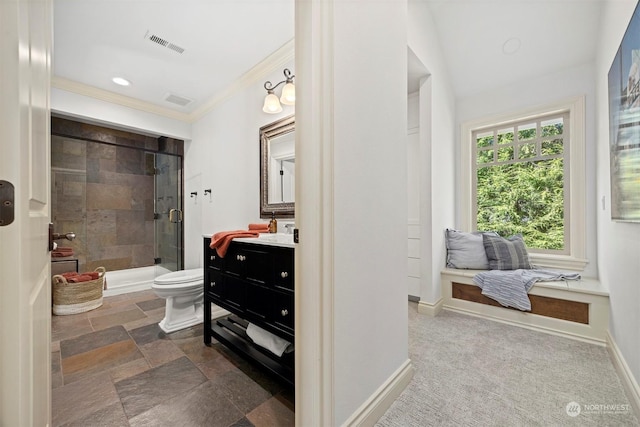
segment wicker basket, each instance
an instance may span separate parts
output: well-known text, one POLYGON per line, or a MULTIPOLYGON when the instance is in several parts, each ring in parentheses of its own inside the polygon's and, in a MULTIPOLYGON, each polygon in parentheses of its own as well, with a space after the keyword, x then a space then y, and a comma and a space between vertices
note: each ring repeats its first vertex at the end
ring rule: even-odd
POLYGON ((105 285, 105 275, 106 271, 104 267, 99 267, 94 270, 99 273, 99 278, 94 280, 86 281, 75 283, 68 282, 62 275, 54 275, 52 279, 53 287, 53 315, 68 315, 81 313, 92 310, 99 307, 103 304, 103 289, 105 285))

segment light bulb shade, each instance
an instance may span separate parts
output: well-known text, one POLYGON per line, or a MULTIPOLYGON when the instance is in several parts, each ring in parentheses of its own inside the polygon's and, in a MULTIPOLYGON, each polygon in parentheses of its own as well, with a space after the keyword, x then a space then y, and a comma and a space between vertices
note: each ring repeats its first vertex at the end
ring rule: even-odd
POLYGON ((274 114, 282 111, 282 107, 279 100, 277 96, 270 91, 265 98, 263 107, 263 111, 266 113, 274 114))
POLYGON ((287 105, 295 105, 295 87, 293 83, 289 82, 283 87, 283 88, 280 100, 281 103, 287 105))

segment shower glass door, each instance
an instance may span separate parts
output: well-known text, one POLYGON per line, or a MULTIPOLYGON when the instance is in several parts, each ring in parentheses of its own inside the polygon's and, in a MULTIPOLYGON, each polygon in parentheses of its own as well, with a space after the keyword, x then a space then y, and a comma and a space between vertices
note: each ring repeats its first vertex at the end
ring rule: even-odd
POLYGON ((155 209, 154 213, 155 223, 155 255, 156 277, 165 273, 183 269, 183 240, 182 171, 182 158, 174 155, 155 153, 155 209))

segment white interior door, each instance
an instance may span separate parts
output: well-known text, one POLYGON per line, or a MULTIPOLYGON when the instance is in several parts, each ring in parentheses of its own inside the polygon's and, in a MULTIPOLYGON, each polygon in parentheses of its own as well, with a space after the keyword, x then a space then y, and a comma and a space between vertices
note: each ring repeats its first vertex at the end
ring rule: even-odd
POLYGON ((17 0, 13 1, 0 1, 0 57, 0 184, 0 212, 0 319, 0 426, 45 426, 50 424, 51 415, 50 350, 51 285, 48 240, 48 225, 50 221, 50 130, 49 91, 51 62, 52 6, 51 0, 17 0))

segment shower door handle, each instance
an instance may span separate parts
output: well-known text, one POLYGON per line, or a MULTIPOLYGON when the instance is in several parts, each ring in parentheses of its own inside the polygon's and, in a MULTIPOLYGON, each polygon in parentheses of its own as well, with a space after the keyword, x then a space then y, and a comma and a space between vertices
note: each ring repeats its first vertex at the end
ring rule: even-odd
POLYGON ((173 223, 177 223, 182 222, 183 218, 183 214, 181 210, 179 209, 171 209, 169 212, 169 221, 173 223))

